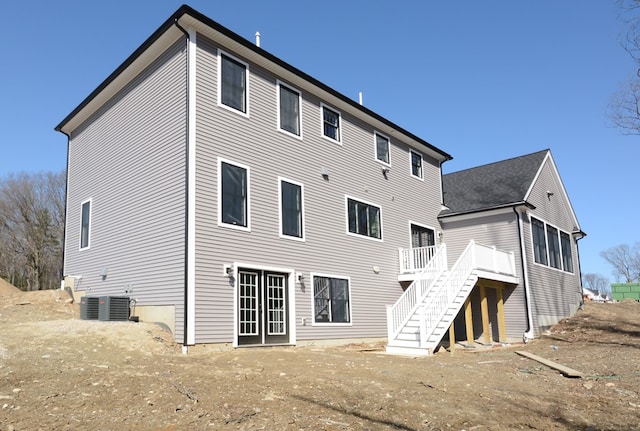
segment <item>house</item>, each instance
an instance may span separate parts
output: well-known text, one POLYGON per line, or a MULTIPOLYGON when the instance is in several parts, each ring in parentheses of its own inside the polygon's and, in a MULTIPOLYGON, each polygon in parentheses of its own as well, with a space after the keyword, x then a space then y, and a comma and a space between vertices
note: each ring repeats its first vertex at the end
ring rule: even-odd
MULTIPOLYGON (((545 150, 534 153, 450 174, 443 175, 444 202, 447 208, 439 216, 446 242, 454 257, 466 244, 470 238, 514 253, 519 283, 513 286, 500 286, 487 290, 489 304, 497 293, 505 298, 504 309, 507 337, 516 337, 522 333, 531 338, 576 311, 581 304, 582 290, 579 262, 578 241, 585 236, 580 226, 550 150, 545 150)), ((492 329, 495 338, 495 324, 492 329)))
MULTIPOLYGON (((516 286, 520 283, 512 249, 503 250, 473 242, 465 255, 459 242, 461 217, 452 205, 444 214, 442 164, 452 156, 331 88, 187 6, 181 7, 55 128, 68 136, 68 173, 64 265, 65 283, 76 295, 129 297, 139 319, 166 323, 185 351, 193 344, 216 343, 233 347, 298 344, 389 338, 390 345, 418 342, 420 352, 428 353, 444 334, 436 326, 448 328, 453 317, 439 318, 437 325, 425 321, 425 300, 439 294, 437 313, 452 314, 452 303, 473 293, 476 279, 516 286), (456 254, 473 258, 462 275, 448 269, 456 254), (416 333, 406 322, 418 321, 416 333), (424 341, 425 330, 433 340, 427 345, 424 341), (451 247, 444 244, 451 228, 451 247), (395 341, 399 333, 410 340, 395 341)), ((396 346, 397 353, 416 350, 412 346, 396 346)), ((511 332, 525 330, 519 322, 511 332)), ((510 311, 510 296, 503 306, 510 311)))

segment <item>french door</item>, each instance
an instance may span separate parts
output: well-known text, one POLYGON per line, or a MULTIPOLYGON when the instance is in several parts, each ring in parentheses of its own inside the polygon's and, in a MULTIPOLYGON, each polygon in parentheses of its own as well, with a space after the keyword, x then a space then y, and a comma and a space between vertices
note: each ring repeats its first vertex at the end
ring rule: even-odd
POLYGON ((289 343, 289 327, 287 274, 267 271, 244 269, 239 269, 237 282, 238 296, 238 345, 247 345, 278 344, 289 343))

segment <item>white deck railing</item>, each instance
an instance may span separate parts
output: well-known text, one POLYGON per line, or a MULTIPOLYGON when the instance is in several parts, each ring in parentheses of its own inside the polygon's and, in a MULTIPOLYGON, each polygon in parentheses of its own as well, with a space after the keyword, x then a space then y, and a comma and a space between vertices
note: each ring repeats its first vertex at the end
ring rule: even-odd
MULTIPOLYGON (((393 340, 402 328, 411 317, 417 307, 422 301, 436 281, 447 268, 447 262, 446 247, 444 244, 440 246, 426 247, 422 249, 433 249, 430 260, 424 264, 423 268, 417 277, 403 293, 394 305, 387 306, 387 314, 388 340, 393 340)), ((414 254, 422 258, 427 255, 427 250, 414 254)), ((401 263, 403 258, 403 252, 401 249, 401 263)), ((405 256, 414 256, 410 253, 405 256)))
POLYGON ((399 249, 400 274, 403 274, 419 272, 426 268, 429 262, 431 261, 438 250, 439 246, 429 246, 425 247, 422 247, 406 249, 399 249))

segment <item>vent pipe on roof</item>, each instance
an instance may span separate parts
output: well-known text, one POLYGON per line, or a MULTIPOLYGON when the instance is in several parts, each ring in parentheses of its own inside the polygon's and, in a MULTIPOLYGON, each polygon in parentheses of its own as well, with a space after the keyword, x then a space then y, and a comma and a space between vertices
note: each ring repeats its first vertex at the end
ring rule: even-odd
POLYGON ((259 32, 256 32, 255 35, 255 43, 257 47, 260 47, 260 36, 261 36, 259 32))
POLYGON ((359 104, 362 105, 363 103, 363 96, 362 92, 359 92, 359 104))

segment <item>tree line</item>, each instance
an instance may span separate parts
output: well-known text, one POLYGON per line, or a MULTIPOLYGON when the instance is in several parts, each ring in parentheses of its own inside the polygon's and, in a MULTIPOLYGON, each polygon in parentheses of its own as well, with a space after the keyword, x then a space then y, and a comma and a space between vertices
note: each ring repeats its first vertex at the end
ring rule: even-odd
POLYGON ((51 289, 59 287, 62 274, 62 263, 64 232, 66 172, 50 172, 10 174, 0 180, 0 276, 15 286, 23 290, 34 290, 51 289))

